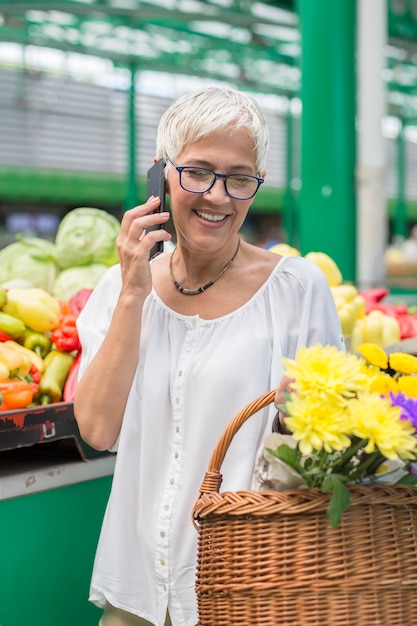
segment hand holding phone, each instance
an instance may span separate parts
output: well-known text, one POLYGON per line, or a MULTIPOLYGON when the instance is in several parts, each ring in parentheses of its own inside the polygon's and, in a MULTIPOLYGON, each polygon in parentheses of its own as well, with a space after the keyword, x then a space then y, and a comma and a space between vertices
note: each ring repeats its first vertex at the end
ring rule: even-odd
MULTIPOLYGON (((153 195, 160 198, 160 204, 156 212, 160 213, 165 211, 165 177, 164 173, 165 165, 163 159, 160 159, 147 171, 147 198, 153 195)), ((156 243, 151 250, 150 255, 150 259, 151 259, 163 252, 163 241, 156 243)), ((164 224, 157 224, 146 229, 147 232, 164 228, 164 224)))

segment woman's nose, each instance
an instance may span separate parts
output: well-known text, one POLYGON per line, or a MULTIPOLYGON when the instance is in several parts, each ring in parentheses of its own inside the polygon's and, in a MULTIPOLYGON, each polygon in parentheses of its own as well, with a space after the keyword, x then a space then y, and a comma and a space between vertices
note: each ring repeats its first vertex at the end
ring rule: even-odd
POLYGON ((226 197, 229 202, 231 197, 226 193, 225 179, 218 177, 217 176, 212 186, 204 195, 210 194, 210 199, 212 202, 216 202, 224 204, 226 197))

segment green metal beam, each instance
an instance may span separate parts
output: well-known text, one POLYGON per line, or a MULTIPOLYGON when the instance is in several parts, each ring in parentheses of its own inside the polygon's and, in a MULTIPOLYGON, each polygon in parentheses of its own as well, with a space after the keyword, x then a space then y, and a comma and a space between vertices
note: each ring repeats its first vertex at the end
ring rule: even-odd
POLYGON ((303 47, 302 60, 302 146, 301 172, 302 186, 299 199, 299 220, 300 248, 303 255, 313 250, 325 252, 334 259, 340 268, 345 280, 355 280, 355 243, 356 239, 355 206, 355 73, 354 69, 355 49, 355 7, 351 0, 298 0, 303 47))

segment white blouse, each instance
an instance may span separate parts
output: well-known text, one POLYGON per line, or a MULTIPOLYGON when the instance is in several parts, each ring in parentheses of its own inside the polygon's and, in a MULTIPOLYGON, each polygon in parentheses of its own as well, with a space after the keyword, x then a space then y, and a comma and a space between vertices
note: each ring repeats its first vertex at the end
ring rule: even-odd
MULTIPOLYGON (((213 450, 224 429, 238 411, 255 398, 276 387, 282 375, 282 356, 294 357, 300 345, 329 344, 345 349, 337 311, 324 275, 316 265, 301 257, 283 257, 262 286, 248 302, 230 314, 211 320, 181 315, 168 308, 153 290, 144 304, 139 361, 127 404, 119 440, 114 479, 97 549, 89 600, 101 607, 107 602, 144 618, 157 626, 163 626, 168 608, 173 626, 194 626, 198 622, 195 592, 195 572, 197 533, 192 523, 191 513, 213 450)), ((258 449, 269 432, 276 410, 272 404, 250 418, 235 436, 221 468, 223 479, 221 490, 249 490, 258 449)), ((80 376, 96 353, 108 328, 121 285, 120 268, 117 264, 105 274, 78 319, 78 329, 83 348, 80 376)))

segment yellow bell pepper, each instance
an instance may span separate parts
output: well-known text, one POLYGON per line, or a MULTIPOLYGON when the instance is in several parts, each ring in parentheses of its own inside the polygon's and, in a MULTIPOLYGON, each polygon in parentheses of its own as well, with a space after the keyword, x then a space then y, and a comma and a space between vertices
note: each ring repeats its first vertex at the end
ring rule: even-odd
POLYGON ((0 382, 3 382, 9 379, 10 377, 10 372, 7 366, 0 360, 0 382))
POLYGON ((350 284, 343 284, 331 287, 332 294, 334 299, 339 316, 343 334, 347 337, 351 336, 356 320, 365 316, 365 299, 358 292, 355 286, 350 284))
POLYGON ((280 243, 274 245, 269 248, 269 251, 276 254, 284 256, 301 256, 301 254, 299 250, 285 243, 280 243))
POLYGON ((2 343, 5 347, 22 355, 29 359, 32 364, 42 373, 45 368, 45 363, 43 358, 33 351, 27 348, 16 342, 12 341, 7 341, 2 343))
POLYGON ((373 343, 380 346, 387 346, 400 342, 400 327, 398 322, 394 317, 386 315, 381 311, 377 310, 373 310, 366 316, 357 320, 353 329, 351 337, 351 346, 350 348, 352 352, 357 352, 360 345, 364 343, 373 343))
POLYGON ((356 310, 352 302, 345 302, 339 307, 337 307, 339 318, 341 325, 342 331, 345 337, 349 337, 352 332, 357 318, 356 314, 356 310))
POLYGON ((9 376, 14 372, 18 372, 22 376, 26 376, 29 372, 30 368, 32 364, 28 356, 11 349, 5 345, 6 342, 0 342, 0 363, 9 370, 9 376))
POLYGON ((3 311, 8 314, 17 317, 30 329, 41 332, 51 331, 59 326, 60 310, 59 303, 52 295, 40 288, 25 288, 27 289, 12 288, 7 293, 7 303, 3 306, 3 311))
POLYGON ((341 285, 343 278, 340 270, 335 261, 331 257, 326 254, 322 252, 310 252, 304 257, 317 265, 322 270, 325 275, 327 280, 330 287, 341 285))

